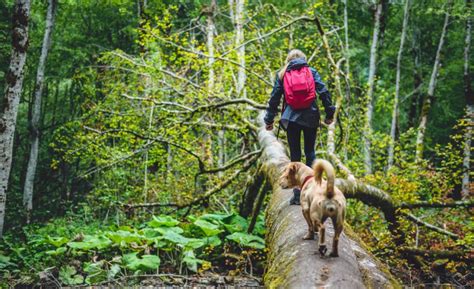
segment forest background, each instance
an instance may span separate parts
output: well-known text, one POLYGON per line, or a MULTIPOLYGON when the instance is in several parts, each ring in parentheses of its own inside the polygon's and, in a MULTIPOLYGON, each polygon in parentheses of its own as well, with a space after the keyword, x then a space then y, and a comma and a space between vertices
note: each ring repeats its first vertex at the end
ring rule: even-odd
POLYGON ((387 192, 397 204, 418 204, 400 208, 400 225, 406 236, 402 251, 382 212, 357 200, 349 200, 348 222, 374 255, 390 265, 392 272, 406 284, 445 282, 458 285, 472 282, 472 189, 470 174, 473 105, 471 37, 472 0, 377 0, 247 1, 70 0, 26 1, 0 0, 0 80, 0 117, 0 147, 2 166, 0 200, 0 287, 54 281, 60 285, 95 284, 135 274, 159 272, 185 275, 210 272, 261 277, 266 259, 264 213, 270 185, 261 185, 261 148, 257 140, 258 116, 265 107, 278 70, 283 66, 288 49, 299 48, 307 54, 309 64, 319 71, 338 107, 336 124, 318 130, 317 157, 343 162, 347 170, 337 171, 342 177, 350 171, 360 180, 387 192), (26 61, 19 74, 11 73, 12 62, 22 57, 26 61), (22 39, 25 26, 28 45, 19 45, 22 39), (416 262, 408 256, 421 252, 416 262))

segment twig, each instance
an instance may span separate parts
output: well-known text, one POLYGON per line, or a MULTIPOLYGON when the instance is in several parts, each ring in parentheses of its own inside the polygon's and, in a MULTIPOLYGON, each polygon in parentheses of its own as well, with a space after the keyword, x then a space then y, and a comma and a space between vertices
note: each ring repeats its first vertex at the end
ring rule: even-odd
POLYGON ((400 212, 401 214, 406 216, 410 220, 417 224, 425 227, 431 230, 448 236, 454 239, 459 239, 459 237, 458 235, 446 230, 431 224, 423 221, 417 217, 413 215, 408 213, 400 212))
POLYGON ((397 207, 402 208, 406 208, 410 209, 419 208, 450 208, 463 207, 470 208, 474 207, 474 201, 470 200, 471 201, 466 201, 444 202, 428 202, 406 203, 402 203, 397 207))

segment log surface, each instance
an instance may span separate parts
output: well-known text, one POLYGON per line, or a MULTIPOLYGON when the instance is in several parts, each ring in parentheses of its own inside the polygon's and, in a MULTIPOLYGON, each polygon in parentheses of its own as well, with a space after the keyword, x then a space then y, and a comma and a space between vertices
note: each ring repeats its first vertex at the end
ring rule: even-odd
MULTIPOLYGON (((273 133, 265 130, 260 121, 259 142, 263 150, 263 169, 268 181, 272 185, 273 191, 266 212, 266 225, 267 229, 266 244, 268 249, 267 264, 264 280, 265 288, 303 288, 307 289, 314 288, 396 288, 400 286, 383 265, 364 249, 364 245, 353 239, 349 238, 346 233, 342 234, 339 243, 339 258, 322 257, 317 253, 318 240, 303 240, 302 238, 307 229, 307 225, 303 217, 300 206, 289 206, 289 200, 292 194, 292 190, 282 190, 278 184, 278 179, 283 169, 289 161, 284 147, 275 137, 273 133)), ((326 243, 329 249, 332 244, 333 230, 331 222, 329 219, 326 223, 326 243)), ((350 232, 350 228, 346 224, 345 232, 350 232)))

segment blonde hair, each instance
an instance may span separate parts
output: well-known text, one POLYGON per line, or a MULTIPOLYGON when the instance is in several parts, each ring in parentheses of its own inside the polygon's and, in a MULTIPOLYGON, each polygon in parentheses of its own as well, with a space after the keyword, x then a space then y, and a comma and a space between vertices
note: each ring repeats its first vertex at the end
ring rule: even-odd
POLYGON ((298 58, 302 58, 305 60, 306 60, 306 56, 301 50, 297 49, 292 49, 288 54, 286 59, 285 64, 282 68, 278 73, 279 79, 282 80, 285 72, 286 72, 288 65, 290 61, 298 58))

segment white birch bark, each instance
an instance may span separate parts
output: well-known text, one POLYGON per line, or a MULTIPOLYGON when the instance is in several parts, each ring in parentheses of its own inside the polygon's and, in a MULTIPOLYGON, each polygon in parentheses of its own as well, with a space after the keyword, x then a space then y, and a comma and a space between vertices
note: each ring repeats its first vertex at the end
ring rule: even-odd
POLYGON ((424 98, 420 118, 420 122, 418 128, 416 143, 416 148, 415 159, 417 162, 421 160, 423 156, 424 144, 424 139, 428 118, 429 111, 431 107, 431 102, 433 97, 437 82, 437 78, 440 64, 441 54, 442 49, 444 44, 447 28, 449 22, 450 12, 452 6, 453 0, 448 0, 447 4, 447 8, 444 22, 438 46, 432 72, 428 89, 427 94, 424 98))
POLYGON ((11 168, 12 160, 13 142, 19 103, 22 90, 23 78, 23 72, 26 59, 28 43, 28 24, 31 2, 28 0, 16 0, 15 3, 13 17, 12 42, 12 50, 9 68, 6 77, 6 84, 5 93, 1 103, 0 118, 0 238, 2 237, 4 225, 6 197, 9 176, 11 168))
POLYGON ((235 46, 238 47, 237 52, 237 60, 239 64, 238 70, 237 83, 237 97, 241 97, 246 98, 246 92, 245 88, 246 78, 246 72, 245 67, 246 63, 245 58, 245 45, 240 46, 244 41, 244 32, 243 27, 245 8, 245 0, 235 0, 236 5, 235 14, 235 28, 236 32, 235 37, 235 46))
POLYGON ((396 134, 396 129, 398 121, 399 111, 398 107, 399 103, 400 88, 401 66, 401 62, 406 35, 406 32, 408 24, 409 14, 410 0, 406 0, 404 8, 404 15, 401 34, 400 45, 397 57, 396 80, 395 94, 392 114, 392 118, 390 136, 390 141, 388 149, 388 164, 387 169, 390 169, 392 167, 394 158, 394 150, 396 134))
POLYGON ((214 70, 213 65, 215 61, 214 52, 214 36, 215 32, 214 15, 214 10, 216 6, 216 0, 211 0, 211 8, 209 13, 207 16, 207 25, 206 30, 207 34, 207 38, 208 62, 209 71, 208 80, 208 91, 211 92, 214 90, 215 80, 215 74, 214 70))
POLYGON ((34 95, 31 124, 30 122, 30 137, 31 143, 30 152, 27 169, 24 185, 23 204, 26 210, 27 216, 27 223, 29 223, 32 209, 33 207, 33 201, 34 183, 38 159, 38 155, 40 138, 39 123, 40 124, 42 96, 44 84, 44 72, 47 58, 51 44, 51 37, 55 21, 55 13, 57 5, 57 0, 49 0, 46 18, 46 23, 41 52, 38 65, 36 79, 36 85, 34 95))
POLYGON ((374 21, 374 27, 370 55, 369 73, 368 80, 367 103, 365 120, 364 131, 364 162, 365 170, 367 174, 371 174, 372 172, 371 150, 370 147, 371 144, 370 139, 372 131, 373 101, 373 97, 375 84, 375 80, 377 64, 377 54, 380 31, 380 23, 382 14, 383 2, 385 0, 379 0, 376 6, 374 21))
POLYGON ((471 81, 469 66, 470 54, 471 41, 472 19, 471 13, 472 5, 471 0, 466 0, 466 8, 468 17, 466 20, 466 32, 464 50, 464 84, 465 96, 467 104, 467 125, 464 137, 465 140, 464 147, 463 168, 462 189, 461 193, 463 198, 466 199, 470 197, 470 176, 469 178, 470 170, 471 149, 472 133, 472 129, 474 122, 474 98, 471 81))
MULTIPOLYGON (((350 69, 349 45, 348 26, 348 13, 347 0, 343 0, 344 4, 344 22, 345 42, 345 71, 346 77, 349 77, 350 69)), ((347 86, 346 91, 346 96, 348 96, 349 90, 349 86, 347 86)))

